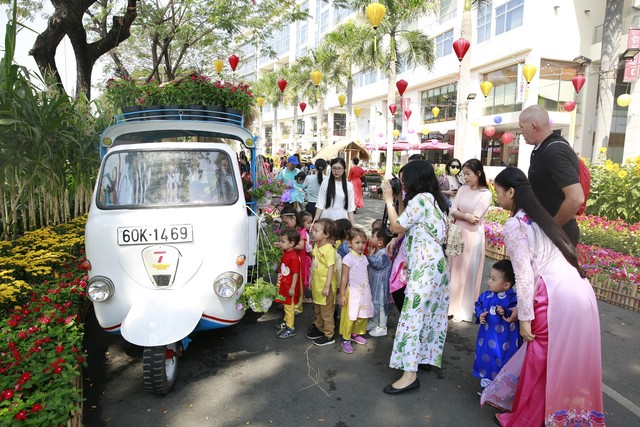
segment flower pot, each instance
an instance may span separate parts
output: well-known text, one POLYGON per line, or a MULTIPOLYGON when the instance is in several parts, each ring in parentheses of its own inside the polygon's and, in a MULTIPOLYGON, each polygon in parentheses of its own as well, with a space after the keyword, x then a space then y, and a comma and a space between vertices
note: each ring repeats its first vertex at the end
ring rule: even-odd
POLYGON ((221 106, 214 105, 212 106, 206 106, 206 114, 209 118, 209 120, 224 121, 226 117, 225 112, 225 108, 221 106))
POLYGON ((140 106, 136 105, 131 105, 133 106, 127 106, 122 108, 123 116, 121 121, 125 121, 138 120, 143 116, 140 112, 142 108, 140 106))
POLYGON ((273 302, 273 300, 269 298, 264 298, 256 302, 253 298, 249 298, 248 300, 248 304, 251 309, 255 312, 267 312, 271 306, 273 302))
POLYGON ((239 109, 231 107, 227 107, 225 108, 226 116, 226 120, 229 122, 236 124, 242 125, 243 119, 243 111, 239 109))
POLYGON ((204 105, 196 104, 186 105, 186 114, 188 119, 193 120, 206 120, 206 114, 204 105))
POLYGON ((144 114, 145 120, 160 120, 164 119, 164 112, 165 114, 163 107, 159 105, 154 105, 150 106, 144 107, 144 114))

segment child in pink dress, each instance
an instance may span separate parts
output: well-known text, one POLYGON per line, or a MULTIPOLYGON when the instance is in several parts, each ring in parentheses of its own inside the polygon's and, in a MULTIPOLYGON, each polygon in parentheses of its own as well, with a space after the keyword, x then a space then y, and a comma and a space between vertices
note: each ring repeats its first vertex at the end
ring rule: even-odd
POLYGON ((351 231, 349 242, 351 250, 342 261, 342 271, 339 298, 342 309, 340 321, 340 333, 343 339, 341 345, 344 352, 350 355, 353 351, 351 341, 363 345, 368 342, 363 336, 366 332, 367 321, 374 315, 373 304, 368 279, 368 259, 363 253, 367 238, 366 233, 362 229, 355 227, 351 231))
POLYGON ((303 210, 297 213, 298 230, 301 236, 301 240, 304 240, 304 247, 301 251, 300 255, 302 274, 303 286, 304 294, 303 303, 313 303, 313 301, 310 297, 310 293, 309 289, 311 268, 313 245, 311 241, 311 237, 309 232, 311 228, 313 217, 309 212, 303 210))

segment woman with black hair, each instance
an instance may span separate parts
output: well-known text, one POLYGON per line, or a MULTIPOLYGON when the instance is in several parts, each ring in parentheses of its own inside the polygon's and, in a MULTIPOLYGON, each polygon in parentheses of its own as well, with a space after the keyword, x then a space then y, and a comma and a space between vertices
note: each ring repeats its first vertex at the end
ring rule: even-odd
POLYGON ((578 263, 576 251, 566 234, 538 201, 524 173, 517 168, 507 167, 495 179, 498 202, 504 209, 511 211, 512 216, 504 226, 504 239, 507 252, 512 261, 516 279, 518 316, 521 335, 526 342, 503 368, 493 382, 483 393, 481 401, 512 412, 496 416, 501 426, 580 425, 605 426, 603 409, 600 329, 597 303, 593 290, 578 263))
POLYGON ((316 205, 316 211, 314 217, 314 222, 319 218, 326 218, 334 220, 345 218, 354 223, 353 214, 355 210, 355 206, 353 185, 346 179, 346 163, 344 159, 340 158, 334 158, 330 163, 331 173, 328 180, 324 181, 320 188, 316 205))
POLYGON ((383 195, 388 211, 390 230, 395 233, 404 233, 407 257, 407 281, 404 302, 398 322, 389 367, 404 371, 402 377, 383 389, 386 394, 396 394, 419 388, 420 383, 417 377, 418 364, 425 364, 441 367, 442 353, 447 331, 447 316, 449 300, 449 270, 443 248, 446 238, 446 218, 448 211, 447 201, 440 191, 432 164, 428 161, 420 160, 407 163, 400 171, 403 189, 405 193, 404 204, 405 210, 398 216, 393 199, 393 193, 390 183, 386 180, 382 185, 383 195))
POLYGON ((455 158, 448 161, 445 166, 445 173, 440 175, 438 178, 439 187, 442 192, 449 201, 450 206, 454 199, 459 188, 464 182, 461 172, 461 161, 455 158))
POLYGON ((465 162, 462 167, 465 184, 459 188, 451 207, 451 215, 455 223, 461 227, 464 246, 463 252, 459 256, 451 257, 450 261, 451 271, 451 296, 449 308, 449 315, 453 316, 453 321, 458 322, 462 321, 473 322, 475 318, 475 304, 480 292, 485 255, 485 236, 483 224, 483 220, 492 202, 492 195, 488 187, 482 164, 478 159, 472 159, 465 162))
POLYGON ((354 198, 355 202, 356 210, 364 207, 364 202, 362 188, 362 178, 364 175, 364 170, 359 165, 360 160, 357 156, 352 159, 353 165, 349 170, 348 177, 348 181, 351 182, 354 188, 354 198))
POLYGON ((313 169, 313 173, 307 176, 303 184, 303 189, 306 195, 307 203, 305 210, 309 212, 314 218, 316 210, 316 206, 319 190, 323 182, 324 178, 326 178, 325 174, 327 163, 324 159, 317 159, 313 169))

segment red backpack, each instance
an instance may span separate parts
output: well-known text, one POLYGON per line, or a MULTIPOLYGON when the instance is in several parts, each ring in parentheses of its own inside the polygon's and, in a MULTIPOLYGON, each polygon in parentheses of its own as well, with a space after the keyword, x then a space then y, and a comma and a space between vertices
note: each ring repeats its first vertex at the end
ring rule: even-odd
MULTIPOLYGON (((584 201, 583 203, 576 213, 576 215, 581 215, 585 212, 587 202, 590 192, 591 180, 591 176, 590 171, 588 167, 582 159, 578 155, 578 177, 583 191, 584 197, 584 201)), ((557 142, 565 143, 569 144, 565 141, 562 141, 554 141, 549 144, 549 146, 557 142)))
POLYGON ((579 179, 584 195, 584 201, 583 203, 577 212, 577 215, 582 215, 585 211, 588 198, 590 194, 591 178, 590 171, 588 167, 582 159, 583 158, 578 157, 578 175, 579 179))

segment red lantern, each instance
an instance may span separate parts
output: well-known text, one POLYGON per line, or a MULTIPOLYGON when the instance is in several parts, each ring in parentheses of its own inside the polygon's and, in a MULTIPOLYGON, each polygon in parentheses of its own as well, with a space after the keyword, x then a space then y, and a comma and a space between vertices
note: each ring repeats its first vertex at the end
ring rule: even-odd
POLYGON ((277 81, 277 84, 279 88, 281 91, 282 92, 284 91, 287 85, 287 81, 285 79, 281 79, 277 81))
POLYGON ((397 106, 394 104, 390 104, 389 107, 389 109, 392 115, 394 115, 395 114, 397 110, 397 106))
POLYGON ((576 107, 576 102, 572 101, 568 101, 564 103, 564 110, 568 112, 572 112, 576 107))
POLYGON ((405 91, 408 86, 408 82, 402 79, 396 82, 396 86, 400 95, 403 96, 403 95, 405 91))
POLYGON ((236 68, 239 62, 239 58, 237 55, 233 54, 228 59, 228 61, 233 72, 236 68))
POLYGON ((410 117, 412 113, 412 111, 410 110, 404 110, 404 115, 406 120, 408 120, 410 117))
POLYGON ((300 108, 302 112, 304 112, 307 106, 308 105, 304 102, 300 102, 299 105, 300 108))
POLYGON ((580 74, 577 74, 572 80, 573 85, 576 91, 576 93, 580 93, 579 92, 585 83, 586 79, 584 75, 580 74))
POLYGON ((509 132, 505 132, 501 137, 501 140, 504 145, 508 145, 513 141, 514 137, 513 133, 509 132))
POLYGON ((486 126, 484 130, 484 134, 488 137, 492 137, 495 133, 496 131, 494 126, 486 126))
POLYGON ((470 42, 464 38, 460 38, 453 42, 453 48, 460 62, 463 59, 469 49, 470 45, 470 42))

